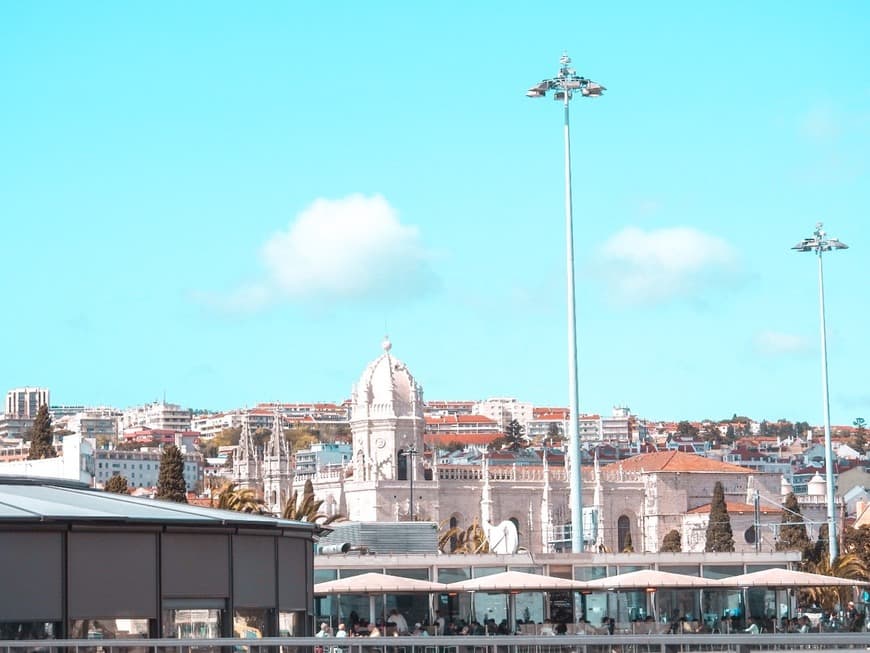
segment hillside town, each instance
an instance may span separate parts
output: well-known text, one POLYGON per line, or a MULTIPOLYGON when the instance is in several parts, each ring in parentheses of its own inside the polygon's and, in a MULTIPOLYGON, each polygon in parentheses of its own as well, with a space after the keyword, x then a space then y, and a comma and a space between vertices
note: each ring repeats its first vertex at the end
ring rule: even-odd
MULTIPOLYGON (((421 386, 385 340, 382 353, 366 367, 348 399, 338 403, 267 403, 220 412, 196 410, 162 400, 128 408, 53 405, 48 387, 26 387, 9 390, 0 427, 0 474, 70 478, 101 489, 115 476, 123 477, 132 495, 148 497, 155 495, 163 449, 172 444, 182 453, 188 502, 214 506, 222 488, 230 485, 252 492, 272 514, 280 514, 291 495, 308 484, 327 516, 340 516, 354 522, 435 522, 443 528, 463 528, 479 522, 488 533, 492 550, 507 553, 523 550, 538 552, 570 550, 569 484, 565 440, 570 414, 563 406, 536 406, 511 397, 474 400, 424 400, 421 386), (54 434, 53 455, 33 460, 29 435, 40 409, 48 410, 54 434)), ((660 421, 633 414, 627 406, 615 406, 609 414, 581 414, 578 418, 583 486, 584 546, 593 550, 655 552, 670 531, 680 532, 682 551, 703 551, 710 513, 712 481, 722 481, 738 551, 774 550, 785 498, 791 493, 797 498, 810 538, 817 537, 825 519, 825 454, 820 429, 805 422, 755 420, 741 415, 718 421, 660 421)), ((833 428, 834 473, 839 524, 865 524, 870 489, 864 421, 833 428)))

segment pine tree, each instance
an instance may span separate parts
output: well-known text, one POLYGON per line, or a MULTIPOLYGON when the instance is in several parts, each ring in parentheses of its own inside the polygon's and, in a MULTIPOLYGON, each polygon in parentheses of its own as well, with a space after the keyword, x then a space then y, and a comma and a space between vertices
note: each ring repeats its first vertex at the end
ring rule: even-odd
POLYGON ((734 552, 734 542, 730 519, 724 499, 724 490, 721 482, 717 481, 714 487, 713 496, 711 503, 710 515, 707 530, 705 552, 734 552))
POLYGON ((186 493, 187 489, 183 474, 184 470, 184 461, 180 450, 174 445, 168 445, 163 452, 160 465, 156 498, 182 503, 187 503, 186 493))
POLYGON ((675 529, 673 529, 664 536, 660 550, 660 552, 682 552, 681 535, 679 531, 675 529))
POLYGON ((47 405, 43 404, 39 408, 33 425, 29 431, 30 435, 30 447, 28 459, 33 460, 48 458, 53 458, 57 456, 56 452, 53 446, 53 431, 51 417, 49 413, 47 405))
POLYGON ((792 491, 787 496, 783 506, 784 510, 778 537, 775 547, 777 551, 795 550, 804 553, 809 549, 811 545, 797 499, 792 491))
POLYGON ((104 491, 112 493, 123 494, 128 494, 129 492, 128 483, 126 477, 116 473, 111 478, 107 480, 104 487, 104 491))

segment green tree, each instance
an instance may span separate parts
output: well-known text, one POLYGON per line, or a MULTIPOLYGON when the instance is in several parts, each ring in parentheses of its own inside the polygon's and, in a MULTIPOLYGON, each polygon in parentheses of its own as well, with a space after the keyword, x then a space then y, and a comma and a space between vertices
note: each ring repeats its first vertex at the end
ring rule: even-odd
POLYGON ((320 511, 324 501, 316 498, 313 491, 313 485, 310 480, 306 480, 301 497, 296 489, 284 505, 282 516, 285 519, 315 523, 321 526, 325 526, 338 521, 343 521, 346 517, 340 514, 329 516, 320 511))
POLYGON ((480 554, 489 552, 489 543, 485 531, 480 525, 478 517, 474 517, 470 525, 465 528, 458 525, 448 529, 446 520, 441 522, 438 543, 439 550, 444 553, 465 554, 480 554))
POLYGON ((564 439, 564 436, 561 425, 556 422, 551 422, 548 426, 547 434, 546 438, 552 441, 560 440, 564 439))
POLYGON ((709 520, 706 532, 705 552, 734 552, 734 542, 730 519, 724 497, 724 490, 721 482, 717 481, 714 487, 709 520))
POLYGON ((855 555, 860 558, 866 567, 870 570, 870 526, 863 525, 857 528, 849 528, 845 529, 843 537, 843 549, 844 553, 850 553, 855 555))
POLYGON ((184 460, 180 450, 174 445, 168 445, 164 449, 161 459, 157 487, 156 498, 182 503, 187 503, 186 493, 187 489, 184 477, 184 460))
POLYGON ((807 570, 819 564, 821 561, 829 558, 828 531, 828 523, 822 523, 819 528, 818 537, 814 545, 808 550, 804 560, 804 565, 807 570))
POLYGON ((733 424, 728 424, 725 435, 725 439, 728 444, 733 444, 737 438, 735 430, 733 424))
POLYGON ((262 500, 258 498, 255 491, 249 488, 242 488, 231 482, 225 485, 219 490, 217 508, 227 510, 249 513, 263 514, 268 512, 262 500))
POLYGON ((506 444, 505 448, 511 451, 516 451, 527 446, 527 441, 524 434, 524 428, 517 420, 513 419, 506 425, 504 439, 506 444))
POLYGON ((681 543, 681 535, 679 531, 674 529, 667 533, 664 537, 660 548, 660 552, 682 552, 681 543))
POLYGON ((36 460, 48 458, 53 458, 57 456, 56 452, 53 446, 53 433, 52 422, 47 405, 43 404, 39 408, 33 425, 29 430, 30 448, 28 458, 30 460, 36 460))
POLYGON ((852 422, 855 429, 850 440, 850 446, 862 454, 866 452, 866 423, 864 418, 858 417, 852 422))
MULTIPOLYGON (((824 556, 819 560, 806 566, 806 571, 823 575, 854 580, 866 580, 868 576, 868 568, 856 554, 846 553, 837 558, 832 565, 828 556, 824 556)), ((843 606, 852 597, 853 587, 832 587, 809 587, 801 591, 802 596, 807 600, 818 605, 827 612, 833 611, 838 605, 843 606)))
POLYGON ((128 480, 125 477, 115 472, 111 478, 107 480, 104 486, 104 491, 111 493, 122 494, 129 494, 128 480))
POLYGON ((785 551, 790 550, 802 552, 805 557, 811 545, 798 501, 794 493, 790 492, 786 497, 783 507, 783 513, 778 538, 775 545, 776 551, 785 551))
POLYGON ((685 420, 682 420, 677 425, 677 435, 687 437, 696 438, 699 433, 699 429, 690 422, 685 420))

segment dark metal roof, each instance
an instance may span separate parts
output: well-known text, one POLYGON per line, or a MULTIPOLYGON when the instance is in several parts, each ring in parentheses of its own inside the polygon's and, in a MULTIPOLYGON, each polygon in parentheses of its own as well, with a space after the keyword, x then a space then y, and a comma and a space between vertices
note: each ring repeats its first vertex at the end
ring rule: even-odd
POLYGON ((290 528, 315 532, 315 524, 252 514, 111 493, 91 488, 83 483, 59 479, 31 478, 0 476, 0 522, 10 523, 47 522, 86 522, 167 524, 178 525, 184 524, 290 528))

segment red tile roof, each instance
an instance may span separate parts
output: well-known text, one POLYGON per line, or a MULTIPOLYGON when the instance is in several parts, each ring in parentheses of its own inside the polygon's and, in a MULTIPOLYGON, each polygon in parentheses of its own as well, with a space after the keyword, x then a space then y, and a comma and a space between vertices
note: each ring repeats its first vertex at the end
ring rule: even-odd
MULTIPOLYGON (((736 514, 741 513, 752 513, 755 509, 754 505, 738 502, 726 502, 726 508, 729 514, 732 513, 736 514)), ((704 514, 711 512, 711 504, 706 504, 687 511, 687 514, 704 514)), ((782 512, 783 511, 779 508, 763 504, 759 506, 759 512, 767 514, 773 514, 782 512)))
POLYGON ((750 473, 749 469, 735 465, 680 451, 663 451, 637 455, 625 460, 608 465, 604 468, 616 469, 620 467, 625 471, 654 472, 704 472, 727 473, 750 473))
POLYGON ((442 445, 442 446, 457 443, 465 445, 487 445, 497 438, 503 435, 500 433, 447 433, 443 434, 426 434, 423 439, 427 444, 442 445))

